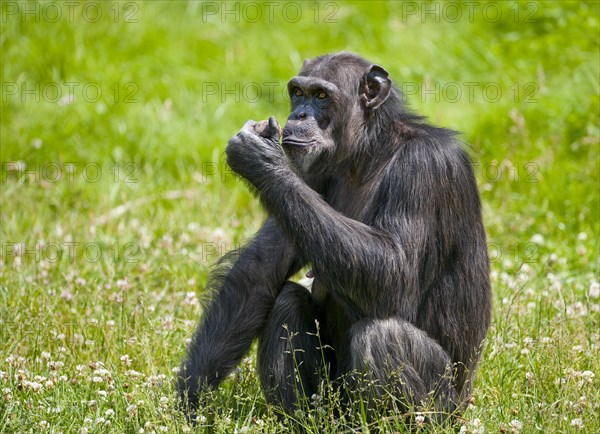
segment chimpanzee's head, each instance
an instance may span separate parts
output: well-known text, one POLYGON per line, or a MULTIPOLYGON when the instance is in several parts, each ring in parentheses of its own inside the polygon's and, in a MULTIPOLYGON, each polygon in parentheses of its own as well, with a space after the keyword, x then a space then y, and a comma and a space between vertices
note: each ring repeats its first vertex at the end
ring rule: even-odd
POLYGON ((385 69, 351 53, 344 52, 306 60, 300 73, 289 81, 288 88, 291 101, 291 112, 283 130, 282 144, 286 153, 293 164, 301 173, 308 174, 315 169, 315 164, 334 163, 341 152, 345 156, 354 154, 352 148, 367 133, 367 123, 371 122, 373 112, 379 109, 392 93, 392 84, 385 69))

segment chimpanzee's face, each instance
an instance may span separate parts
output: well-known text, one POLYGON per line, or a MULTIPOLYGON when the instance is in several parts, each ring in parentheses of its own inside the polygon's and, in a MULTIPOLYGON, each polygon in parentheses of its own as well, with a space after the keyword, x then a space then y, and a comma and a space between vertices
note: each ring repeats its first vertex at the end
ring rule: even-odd
POLYGON ((385 69, 357 57, 339 56, 324 56, 305 61, 298 76, 292 78, 287 85, 291 103, 291 113, 283 130, 282 145, 293 166, 303 175, 322 175, 344 157, 352 156, 358 139, 366 135, 365 126, 367 112, 375 110, 384 103, 390 94, 391 82, 385 69))
POLYGON ((288 157, 300 172, 307 173, 316 161, 325 154, 331 154, 335 148, 332 122, 337 109, 339 90, 335 84, 320 78, 314 77, 297 76, 291 79, 288 86, 291 103, 291 112, 283 130, 282 145, 288 157))

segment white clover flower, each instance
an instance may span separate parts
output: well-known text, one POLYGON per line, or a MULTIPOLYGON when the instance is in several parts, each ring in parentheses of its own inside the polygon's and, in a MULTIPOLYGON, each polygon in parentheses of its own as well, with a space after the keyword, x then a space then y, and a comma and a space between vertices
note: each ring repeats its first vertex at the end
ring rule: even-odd
POLYGON ((596 298, 600 297, 600 283, 595 281, 591 283, 590 286, 588 294, 590 298, 596 298))
POLYGON ((536 244, 543 244, 545 240, 544 239, 543 235, 539 234, 535 234, 531 237, 530 241, 536 244))
POLYGON ((25 386, 30 388, 33 392, 37 393, 38 392, 42 389, 43 385, 40 383, 33 381, 34 382, 29 381, 25 381, 24 384, 25 386))
POLYGON ((523 426, 523 423, 520 421, 515 419, 510 422, 511 430, 512 433, 517 433, 521 431, 523 426))
POLYGON ((187 292, 185 298, 184 302, 185 304, 195 306, 199 304, 199 302, 196 294, 197 293, 189 291, 191 292, 187 292))
POLYGON ((582 419, 578 418, 574 418, 576 419, 571 420, 570 425, 575 427, 578 428, 578 429, 583 427, 583 423, 582 419))
POLYGON ((131 416, 136 416, 137 414, 137 406, 133 404, 130 404, 126 409, 127 413, 131 416))
POLYGON ((127 290, 131 288, 131 286, 127 280, 125 279, 118 279, 116 283, 117 288, 121 290, 127 290))
POLYGON ((102 367, 96 370, 97 375, 106 376, 110 377, 111 375, 110 371, 102 367))

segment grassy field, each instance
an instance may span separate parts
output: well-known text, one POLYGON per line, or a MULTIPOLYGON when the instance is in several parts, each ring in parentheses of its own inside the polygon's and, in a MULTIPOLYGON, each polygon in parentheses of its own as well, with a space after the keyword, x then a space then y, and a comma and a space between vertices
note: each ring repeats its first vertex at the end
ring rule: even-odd
MULTIPOLYGON (((494 313, 471 403, 458 427, 464 432, 600 432, 599 135, 599 2, 282 2, 258 3, 213 2, 1 2, 1 135, 0 432, 105 433, 193 432, 175 406, 173 380, 188 339, 200 315, 206 274, 218 257, 249 239, 266 217, 259 204, 223 163, 224 146, 246 119, 286 118, 288 107, 284 87, 306 57, 339 50, 352 50, 384 66, 415 108, 436 123, 465 132, 480 188, 492 262, 494 313)), ((370 423, 351 423, 352 415, 337 417, 329 406, 279 422, 260 391, 254 369, 254 354, 250 354, 199 419, 198 432, 286 432, 301 423, 310 432, 404 432, 401 420, 393 415, 370 423)))

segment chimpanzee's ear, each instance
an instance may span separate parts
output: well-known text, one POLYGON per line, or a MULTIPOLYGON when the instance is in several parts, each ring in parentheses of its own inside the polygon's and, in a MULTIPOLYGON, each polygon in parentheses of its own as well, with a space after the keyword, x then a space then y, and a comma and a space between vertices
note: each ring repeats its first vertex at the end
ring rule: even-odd
POLYGON ((364 107, 371 110, 379 107, 389 97, 391 90, 391 81, 388 77, 388 72, 382 67, 378 65, 372 65, 366 73, 361 81, 359 98, 364 107))

